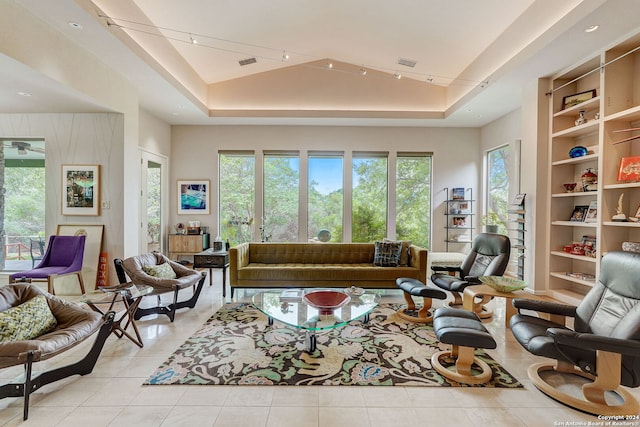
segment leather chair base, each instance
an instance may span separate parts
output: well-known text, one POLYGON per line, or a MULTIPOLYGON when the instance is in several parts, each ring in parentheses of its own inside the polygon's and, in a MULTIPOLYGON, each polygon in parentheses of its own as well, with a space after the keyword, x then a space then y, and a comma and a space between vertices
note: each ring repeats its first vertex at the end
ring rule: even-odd
POLYGON ((452 346, 452 350, 446 350, 440 351, 432 355, 431 362, 434 369, 440 374, 447 378, 460 383, 471 384, 480 384, 488 382, 492 377, 493 373, 489 365, 485 362, 474 356, 475 349, 472 347, 452 346), (441 362, 443 357, 453 358, 455 361, 455 371, 446 368, 441 362), (479 374, 472 374, 472 366, 475 365, 480 368, 479 374))
POLYGON ((419 310, 406 307, 401 307, 397 312, 399 317, 410 322, 419 323, 431 323, 433 320, 433 313, 429 310, 428 306, 425 311, 424 307, 419 310))
POLYGON ((619 385, 613 389, 610 384, 599 384, 609 382, 607 376, 595 377, 576 368, 572 365, 544 362, 529 366, 528 375, 533 384, 542 392, 557 401, 565 405, 584 412, 595 415, 607 415, 638 414, 640 410, 640 405, 633 395, 619 385), (553 371, 559 374, 574 375, 593 381, 582 386, 583 399, 576 397, 579 393, 572 395, 560 391, 544 380, 540 374, 546 371, 553 371), (616 394, 622 402, 620 405, 609 405, 604 400, 604 395, 606 391, 616 394))
MULTIPOLYGON (((493 314, 493 310, 492 310, 485 305, 487 301, 482 300, 478 303, 474 303, 474 311, 480 319, 487 319, 492 318, 493 314)), ((461 299, 454 299, 454 301, 447 301, 443 304, 445 307, 452 308, 463 309, 463 304, 461 299)), ((489 302, 491 299, 489 296, 489 302)))

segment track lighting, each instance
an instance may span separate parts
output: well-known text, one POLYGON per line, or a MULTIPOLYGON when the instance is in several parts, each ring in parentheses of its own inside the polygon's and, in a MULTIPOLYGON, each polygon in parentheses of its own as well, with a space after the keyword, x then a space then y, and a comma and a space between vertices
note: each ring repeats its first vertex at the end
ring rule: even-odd
POLYGON ((393 76, 394 78, 398 80, 402 78, 402 75, 401 74, 396 72, 393 76))

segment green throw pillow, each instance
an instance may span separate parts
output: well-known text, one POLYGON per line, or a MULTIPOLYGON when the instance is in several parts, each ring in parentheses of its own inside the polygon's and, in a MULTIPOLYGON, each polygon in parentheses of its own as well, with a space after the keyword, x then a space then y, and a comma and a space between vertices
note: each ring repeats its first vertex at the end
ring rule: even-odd
POLYGON ((161 264, 155 265, 147 265, 143 266, 143 270, 148 274, 155 277, 163 279, 174 279, 177 277, 174 271, 170 265, 166 262, 161 264))
POLYGON ((33 339, 46 333, 54 329, 57 325, 57 321, 50 309, 44 295, 39 295, 21 304, 1 312, 0 313, 0 342, 5 342, 27 340, 33 339))
POLYGON ((381 242, 377 241, 379 242, 375 242, 374 265, 378 266, 389 267, 397 267, 399 263, 401 248, 402 250, 402 244, 399 242, 381 242))

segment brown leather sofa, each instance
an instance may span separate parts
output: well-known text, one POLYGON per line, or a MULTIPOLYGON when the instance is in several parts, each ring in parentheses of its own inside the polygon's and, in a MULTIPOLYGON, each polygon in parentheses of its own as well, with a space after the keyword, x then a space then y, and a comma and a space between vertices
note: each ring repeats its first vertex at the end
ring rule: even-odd
POLYGON ((373 265, 375 249, 374 243, 244 243, 229 249, 230 268, 230 284, 232 297, 235 288, 293 288, 316 287, 347 287, 354 286, 375 289, 396 289, 396 279, 400 277, 416 278, 426 284, 427 254, 426 249, 413 245, 409 246, 409 262, 407 266, 389 267, 377 266, 373 265))

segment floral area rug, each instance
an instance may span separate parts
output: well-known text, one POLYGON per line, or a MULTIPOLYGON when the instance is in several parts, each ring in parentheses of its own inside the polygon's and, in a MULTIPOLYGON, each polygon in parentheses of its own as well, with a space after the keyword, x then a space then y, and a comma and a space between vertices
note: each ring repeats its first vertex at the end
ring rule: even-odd
MULTIPOLYGON (((317 350, 310 354, 305 349, 303 332, 276 322, 270 327, 265 316, 250 304, 226 304, 218 311, 164 363, 144 382, 148 385, 171 384, 216 385, 394 385, 421 386, 469 386, 446 379, 432 369, 430 360, 432 353, 449 347, 437 341, 432 326, 405 322, 396 315, 397 305, 382 304, 372 312, 368 323, 353 321, 345 326, 317 333, 317 350)), ((493 373, 492 381, 479 387, 523 388, 522 384, 482 350, 478 350, 476 354, 491 366, 493 373)))

